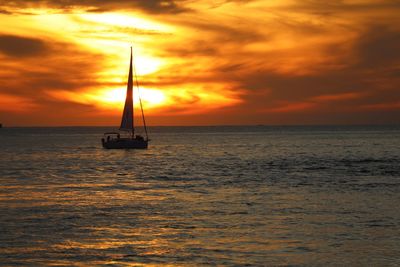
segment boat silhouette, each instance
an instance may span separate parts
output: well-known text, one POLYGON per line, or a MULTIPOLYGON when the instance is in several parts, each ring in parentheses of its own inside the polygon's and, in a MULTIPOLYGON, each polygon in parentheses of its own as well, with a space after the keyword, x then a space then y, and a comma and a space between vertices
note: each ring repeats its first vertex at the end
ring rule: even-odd
POLYGON ((133 67, 132 56, 132 48, 131 46, 130 63, 129 72, 127 86, 127 90, 124 108, 122 115, 121 124, 119 130, 123 132, 122 134, 119 132, 108 132, 104 133, 104 137, 102 139, 102 146, 107 149, 147 149, 149 140, 148 135, 144 113, 141 99, 139 95, 139 100, 144 129, 145 133, 145 137, 139 135, 135 135, 134 114, 133 87, 133 70, 135 73, 135 77, 137 89, 139 94, 139 86, 136 71, 133 67))

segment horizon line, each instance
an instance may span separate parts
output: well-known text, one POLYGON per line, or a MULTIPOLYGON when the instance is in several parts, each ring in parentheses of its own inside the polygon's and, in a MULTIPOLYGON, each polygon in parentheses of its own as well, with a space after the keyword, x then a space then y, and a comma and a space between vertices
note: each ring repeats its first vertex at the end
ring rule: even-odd
MULTIPOLYGON (((384 123, 380 124, 376 123, 367 124, 363 123, 357 124, 358 123, 346 124, 261 124, 263 123, 257 124, 221 124, 199 125, 151 125, 146 127, 266 127, 264 126, 271 127, 287 127, 294 126, 298 127, 305 126, 400 126, 400 122, 396 123, 384 123)), ((102 128, 108 128, 112 127, 119 128, 118 126, 96 125, 98 126, 92 125, 29 125, 31 126, 21 125, 7 126, 2 123, 2 128, 81 128, 85 127, 102 128)), ((137 126, 137 128, 141 128, 144 126, 137 126)))

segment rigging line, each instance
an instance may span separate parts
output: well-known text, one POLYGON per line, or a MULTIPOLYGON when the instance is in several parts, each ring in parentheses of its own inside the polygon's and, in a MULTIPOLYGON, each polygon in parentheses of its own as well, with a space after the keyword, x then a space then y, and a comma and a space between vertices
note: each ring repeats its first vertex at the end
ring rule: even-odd
POLYGON ((140 106, 142 114, 143 123, 146 136, 146 139, 148 139, 148 135, 146 123, 143 109, 142 102, 140 94, 140 89, 137 76, 135 64, 133 61, 133 68, 135 76, 136 85, 138 90, 138 94, 140 106))

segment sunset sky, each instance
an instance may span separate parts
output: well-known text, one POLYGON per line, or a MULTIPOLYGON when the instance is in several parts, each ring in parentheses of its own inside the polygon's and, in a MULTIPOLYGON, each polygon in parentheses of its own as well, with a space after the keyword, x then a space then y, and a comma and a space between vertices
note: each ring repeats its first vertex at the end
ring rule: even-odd
POLYGON ((339 0, 327 1, 305 0, 250 1, 134 0, 109 1, 99 0, 28 0, 0 1, 0 122, 8 126, 118 125, 123 107, 129 64, 129 52, 132 45, 148 125, 319 124, 369 124, 400 123, 400 0, 339 0))

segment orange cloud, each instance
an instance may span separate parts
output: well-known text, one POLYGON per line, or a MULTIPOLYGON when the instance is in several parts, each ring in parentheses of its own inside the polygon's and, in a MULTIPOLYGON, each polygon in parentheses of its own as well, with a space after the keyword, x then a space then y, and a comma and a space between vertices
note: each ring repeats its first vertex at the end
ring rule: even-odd
POLYGON ((0 110, 2 111, 9 112, 28 113, 32 112, 32 109, 34 109, 39 106, 30 99, 24 97, 8 94, 0 93, 0 110))
MULTIPOLYGON (((239 93, 235 93, 228 89, 220 88, 221 85, 215 84, 208 84, 204 87, 194 84, 182 84, 179 89, 171 87, 164 87, 160 89, 140 88, 140 95, 144 107, 148 115, 159 114, 165 116, 173 114, 192 114, 205 113, 211 110, 226 107, 240 103, 239 93)), ((121 88, 113 88, 91 89, 84 91, 73 92, 64 90, 52 90, 46 92, 49 96, 62 101, 70 101, 76 103, 93 106, 101 110, 107 110, 119 115, 123 107, 126 91, 122 86, 121 88)), ((134 102, 137 104, 140 98, 136 87, 134 90, 134 102)))
POLYGON ((266 109, 263 111, 267 112, 280 113, 285 113, 301 111, 305 111, 310 110, 316 107, 317 105, 316 103, 308 102, 301 102, 297 103, 289 103, 278 106, 273 108, 266 109))
POLYGON ((400 59, 400 27, 398 21, 400 5, 389 0, 339 1, 328 4, 316 1, 219 1, 191 1, 169 0, 130 1, 70 0, 63 1, 31 0, 17 0, 0 2, 0 93, 20 98, 3 98, 2 116, 7 117, 22 104, 40 103, 40 110, 18 120, 22 122, 56 123, 103 125, 118 121, 126 82, 129 46, 133 44, 135 61, 140 85, 148 94, 144 99, 149 116, 157 119, 159 124, 202 123, 214 121, 240 124, 252 121, 260 123, 278 122, 282 124, 296 122, 340 122, 337 118, 351 118, 355 124, 362 117, 369 118, 372 113, 386 112, 385 120, 391 122, 398 119, 399 86, 398 63, 400 59), (52 112, 54 106, 64 110, 59 120, 52 112), (312 117, 304 113, 311 110, 316 111, 312 117), (275 114, 266 117, 265 112, 275 114), (95 121, 96 114, 102 115, 95 121))
POLYGON ((348 93, 335 94, 321 95, 313 97, 312 98, 313 100, 318 101, 340 101, 356 99, 364 96, 365 95, 364 93, 356 92, 350 92, 348 93))
POLYGON ((389 111, 394 110, 392 111, 399 110, 400 110, 400 101, 398 102, 380 103, 374 104, 370 104, 361 106, 361 109, 370 110, 374 110, 389 111))
POLYGON ((322 103, 326 103, 340 101, 350 100, 359 98, 365 95, 364 93, 357 93, 353 92, 351 93, 332 94, 326 95, 322 95, 311 97, 306 101, 300 102, 284 103, 276 107, 265 109, 266 112, 287 113, 294 112, 311 110, 312 109, 316 109, 320 107, 322 103))

